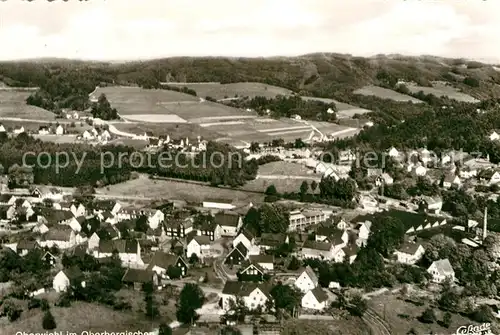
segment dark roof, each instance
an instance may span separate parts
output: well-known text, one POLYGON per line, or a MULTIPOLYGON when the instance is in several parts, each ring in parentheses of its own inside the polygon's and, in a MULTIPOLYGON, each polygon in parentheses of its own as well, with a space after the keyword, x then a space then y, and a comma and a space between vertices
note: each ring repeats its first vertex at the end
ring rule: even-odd
POLYGON ((259 244, 262 245, 274 247, 282 244, 285 243, 286 239, 287 236, 285 234, 281 234, 263 233, 260 240, 259 244))
POLYGON ((85 216, 80 216, 75 219, 78 221, 81 226, 86 220, 85 216))
POLYGON ((219 203, 232 204, 232 199, 214 198, 208 198, 204 200, 204 202, 219 203))
POLYGON ((43 237, 45 241, 69 241, 72 233, 74 231, 68 226, 58 226, 50 229, 43 237))
POLYGON ((436 216, 428 215, 424 213, 419 213, 403 211, 394 209, 389 209, 391 210, 379 212, 372 214, 360 215, 354 218, 351 222, 354 223, 362 223, 368 221, 373 222, 378 218, 389 216, 398 219, 405 225, 405 229, 409 229, 412 227, 417 227, 421 225, 425 226, 429 222, 433 223, 437 220, 443 220, 443 218, 436 216))
POLYGON ((42 216, 49 222, 47 223, 59 223, 70 219, 74 217, 73 213, 71 211, 67 210, 59 210, 51 208, 40 208, 39 214, 37 215, 42 216))
POLYGON ((241 265, 241 270, 239 271, 240 273, 245 271, 246 270, 250 267, 254 267, 256 269, 262 274, 263 274, 266 272, 264 268, 257 263, 246 260, 241 265))
POLYGON ((336 230, 332 232, 332 233, 328 238, 328 240, 336 245, 338 245, 344 243, 344 242, 342 238, 345 233, 345 231, 337 229, 336 230))
POLYGON ((220 212, 215 215, 215 222, 221 226, 227 226, 236 227, 238 226, 239 218, 240 218, 239 214, 232 212, 220 212))
POLYGON ((107 200, 100 200, 95 203, 95 208, 106 211, 106 210, 111 211, 115 205, 116 203, 115 201, 107 200))
POLYGON ((136 253, 138 250, 138 240, 127 240, 121 239, 119 240, 100 240, 99 245, 99 251, 103 253, 112 253, 115 249, 120 253, 136 253))
POLYGON ((324 290, 320 287, 319 286, 310 291, 315 297, 318 302, 321 303, 328 300, 328 296, 324 290))
POLYGON ((421 244, 418 243, 406 242, 397 250, 400 252, 406 253, 407 254, 414 255, 418 249, 421 244))
POLYGON ((72 281, 83 277, 83 273, 81 271, 78 267, 70 267, 72 268, 63 269, 62 271, 67 277, 70 281, 72 281))
POLYGON ((12 195, 6 194, 1 194, 0 197, 0 202, 2 203, 6 203, 11 199, 12 195))
POLYGON ((250 255, 249 258, 251 262, 260 263, 274 263, 274 255, 260 254, 258 255, 250 255))
POLYGON ((166 252, 157 251, 153 256, 150 262, 149 263, 148 270, 152 270, 155 265, 164 269, 168 269, 169 266, 175 266, 180 259, 187 267, 187 263, 181 256, 165 253, 166 252))
POLYGON ((39 245, 37 241, 33 240, 28 240, 24 239, 20 241, 19 242, 17 245, 17 250, 32 250, 38 247, 39 247, 39 245))
POLYGON ((139 269, 128 268, 125 273, 122 279, 123 282, 132 283, 144 283, 153 282, 154 272, 149 270, 139 269))
POLYGON ((197 243, 201 245, 209 245, 211 244, 210 237, 205 235, 198 235, 191 237, 188 243, 192 241, 190 240, 196 240, 197 243))
POLYGON ((314 249, 317 250, 327 251, 331 250, 332 246, 332 243, 314 241, 312 240, 308 240, 304 242, 303 247, 304 248, 314 249))
POLYGON ((236 249, 244 256, 246 256, 248 252, 248 250, 242 242, 241 242, 234 248, 236 249))
POLYGON ((222 294, 233 295, 242 297, 247 296, 251 293, 258 287, 264 294, 268 295, 269 293, 267 289, 263 284, 259 284, 251 282, 249 282, 227 281, 222 291, 222 294))
POLYGON ((342 249, 344 252, 346 256, 350 257, 356 255, 357 255, 358 252, 360 248, 355 244, 350 244, 342 249))
POLYGON ((255 238, 254 234, 252 233, 247 229, 243 229, 241 232, 242 236, 243 235, 250 241, 255 238))

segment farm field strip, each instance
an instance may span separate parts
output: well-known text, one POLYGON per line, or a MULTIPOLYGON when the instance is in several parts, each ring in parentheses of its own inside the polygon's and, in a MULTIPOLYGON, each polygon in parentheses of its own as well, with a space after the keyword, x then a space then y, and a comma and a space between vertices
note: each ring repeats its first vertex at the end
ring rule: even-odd
POLYGON ((431 94, 435 95, 439 97, 442 96, 446 96, 454 100, 472 103, 476 103, 480 101, 467 94, 457 91, 457 89, 448 86, 436 87, 425 87, 421 86, 409 85, 408 88, 412 93, 417 93, 421 91, 426 94, 431 94))
POLYGON ((265 133, 268 134, 270 136, 277 136, 291 134, 301 133, 305 133, 310 134, 313 130, 311 129, 307 130, 301 129, 299 130, 295 130, 276 132, 269 132, 265 133))
POLYGON ((337 113, 337 117, 340 118, 351 118, 356 114, 360 114, 360 115, 372 112, 371 110, 361 108, 353 109, 342 110, 338 112, 337 113))
POLYGON ((263 96, 269 98, 273 98, 279 95, 290 95, 294 92, 285 88, 265 84, 256 82, 240 82, 238 83, 230 83, 226 84, 216 83, 163 83, 166 85, 181 87, 187 87, 196 91, 198 95, 204 97, 209 96, 219 100, 233 98, 236 96, 248 96, 252 98, 256 96, 263 96))
POLYGON ((198 124, 202 127, 222 126, 239 125, 243 125, 246 123, 242 121, 228 121, 226 122, 220 122, 210 123, 206 123, 198 124))
POLYGON ((230 120, 235 120, 235 119, 239 120, 246 119, 252 119, 258 117, 255 115, 234 115, 230 116, 216 116, 202 117, 189 119, 190 122, 197 123, 203 123, 206 121, 230 120))
POLYGON ((301 130, 307 129, 311 129, 311 127, 306 125, 302 125, 304 126, 285 127, 280 128, 276 128, 257 130, 260 132, 264 132, 268 133, 284 131, 288 130, 292 130, 303 129, 301 130))
POLYGON ((121 117, 127 120, 146 122, 171 123, 186 123, 188 122, 177 115, 173 114, 128 114, 128 115, 121 117))
POLYGON ((379 97, 383 99, 390 99, 396 101, 410 101, 414 103, 422 103, 422 101, 412 97, 392 90, 377 86, 369 85, 356 90, 352 93, 356 94, 379 97))

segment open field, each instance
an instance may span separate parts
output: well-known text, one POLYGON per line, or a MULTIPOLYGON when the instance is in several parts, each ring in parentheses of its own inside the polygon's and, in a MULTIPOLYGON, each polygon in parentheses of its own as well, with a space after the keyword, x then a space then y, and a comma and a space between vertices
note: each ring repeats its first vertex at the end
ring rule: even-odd
MULTIPOLYGON (((66 335, 66 331, 78 334, 84 331, 102 332, 106 331, 110 332, 137 331, 151 331, 152 326, 151 322, 139 319, 131 313, 115 311, 101 305, 78 302, 74 302, 71 306, 66 308, 56 307, 51 307, 51 311, 56 321, 57 327, 54 331, 59 331, 66 335)), ((15 322, 2 324, 0 325, 1 335, 14 335, 20 331, 28 333, 43 332, 42 324, 43 312, 39 309, 23 312, 21 318, 15 322)))
POLYGON ((390 99, 396 101, 404 102, 405 101, 409 101, 415 103, 421 103, 423 102, 408 95, 402 94, 398 92, 392 90, 377 86, 371 85, 366 86, 354 91, 355 94, 374 96, 384 99, 390 99))
POLYGON ((174 114, 129 114, 131 115, 122 116, 122 118, 128 121, 144 122, 171 123, 186 123, 187 121, 174 114))
POLYGON ((147 131, 152 131, 154 136, 165 136, 169 135, 171 139, 183 138, 187 137, 194 140, 197 136, 201 136, 202 139, 211 140, 218 138, 220 135, 208 128, 203 128, 196 124, 184 123, 179 124, 165 123, 161 123, 157 124, 153 123, 115 123, 114 125, 118 130, 135 134, 140 135, 144 134, 147 131))
POLYGON ((153 106, 169 102, 198 102, 200 98, 187 94, 173 91, 156 89, 144 89, 139 87, 119 86, 110 86, 108 87, 99 87, 91 94, 91 98, 98 98, 101 94, 105 94, 108 100, 112 104, 117 103, 134 105, 135 104, 141 104, 153 106))
POLYGON ((438 97, 445 96, 451 99, 464 102, 475 103, 480 102, 477 99, 467 94, 460 92, 455 88, 451 86, 448 86, 440 84, 436 84, 432 87, 427 87, 412 85, 408 85, 408 89, 413 93, 418 93, 420 90, 426 94, 432 94, 438 97))
POLYGON ((212 187, 173 181, 157 180, 150 179, 144 176, 140 176, 139 178, 96 190, 96 194, 102 194, 130 196, 142 196, 150 198, 162 198, 178 200, 183 200, 189 202, 200 202, 207 198, 214 197, 233 199, 233 203, 239 202, 246 203, 250 202, 257 203, 262 202, 263 196, 255 193, 248 193, 243 191, 212 187))
MULTIPOLYGON (((459 327, 475 323, 459 314, 452 314, 452 323, 449 329, 442 327, 438 323, 427 324, 421 323, 417 318, 422 314, 425 309, 429 307, 428 305, 420 306, 416 306, 410 302, 406 302, 397 298, 394 294, 387 293, 379 296, 373 297, 368 304, 376 311, 379 316, 383 317, 384 313, 384 304, 385 306, 385 318, 387 322, 392 328, 393 334, 407 334, 408 331, 413 328, 417 331, 417 334, 451 334, 459 327), (400 315, 409 315, 409 318, 404 318, 400 315)), ((436 314, 437 320, 442 320, 443 312, 436 308, 434 310, 436 314)))
POLYGON ((0 117, 12 117, 39 120, 55 120, 55 114, 44 109, 26 104, 26 99, 32 92, 28 91, 8 90, 0 89, 0 117))
POLYGON ((54 134, 42 135, 35 134, 33 137, 40 140, 45 142, 49 142, 60 143, 60 144, 65 143, 75 143, 79 140, 77 140, 77 135, 56 135, 54 134))
POLYGON ((283 161, 275 161, 277 162, 272 162, 259 166, 258 175, 267 176, 272 175, 295 176, 305 176, 312 177, 317 176, 320 180, 322 175, 315 175, 312 170, 308 169, 303 164, 294 163, 283 161))
POLYGON ((241 82, 239 83, 231 83, 227 84, 213 83, 164 83, 170 86, 187 87, 196 91, 198 96, 204 98, 208 96, 218 100, 228 98, 233 98, 236 96, 243 97, 247 96, 251 98, 258 96, 263 96, 269 98, 273 98, 278 95, 289 95, 293 92, 285 88, 254 82, 241 82))

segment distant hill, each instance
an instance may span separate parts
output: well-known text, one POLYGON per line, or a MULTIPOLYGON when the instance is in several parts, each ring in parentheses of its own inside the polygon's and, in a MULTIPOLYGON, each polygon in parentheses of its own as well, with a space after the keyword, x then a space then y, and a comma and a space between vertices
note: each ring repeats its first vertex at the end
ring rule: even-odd
POLYGON ((136 61, 125 63, 87 62, 79 60, 55 59, 25 60, 17 62, 0 62, 0 79, 9 85, 9 80, 43 88, 47 80, 47 74, 65 74, 64 79, 71 82, 71 74, 77 74, 75 80, 89 88, 100 83, 131 84, 141 84, 145 82, 218 82, 225 83, 248 82, 258 82, 285 88, 300 94, 334 99, 348 104, 353 91, 371 85, 392 89, 399 80, 412 82, 419 86, 430 87, 433 81, 443 81, 462 92, 478 99, 496 98, 500 97, 500 71, 492 65, 461 59, 450 59, 431 56, 414 57, 397 55, 379 55, 369 58, 338 54, 316 53, 295 57, 251 58, 208 57, 177 57, 144 61, 136 61))

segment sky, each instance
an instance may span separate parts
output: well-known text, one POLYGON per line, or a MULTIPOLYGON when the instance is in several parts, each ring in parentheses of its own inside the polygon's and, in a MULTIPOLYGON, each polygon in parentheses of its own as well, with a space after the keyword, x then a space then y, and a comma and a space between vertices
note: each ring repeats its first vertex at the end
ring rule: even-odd
POLYGON ((289 56, 318 52, 348 53, 361 56, 369 56, 377 54, 431 55, 472 59, 500 63, 500 0, 265 0, 92 0, 85 2, 74 0, 49 2, 45 0, 25 1, 0 1, 0 60, 50 57, 101 60, 131 60, 178 56, 244 56, 248 57, 289 56))

